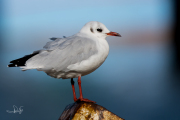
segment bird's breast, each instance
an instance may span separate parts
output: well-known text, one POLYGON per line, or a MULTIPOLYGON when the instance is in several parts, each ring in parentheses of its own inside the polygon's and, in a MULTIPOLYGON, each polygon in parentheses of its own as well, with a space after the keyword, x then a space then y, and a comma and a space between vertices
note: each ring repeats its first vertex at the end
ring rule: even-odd
POLYGON ((72 71, 77 71, 75 72, 81 73, 81 76, 86 75, 94 71, 95 70, 104 62, 108 55, 109 51, 109 46, 106 40, 100 40, 102 41, 98 41, 97 40, 96 45, 98 52, 95 54, 91 56, 87 59, 82 61, 75 64, 69 65, 67 68, 72 71))

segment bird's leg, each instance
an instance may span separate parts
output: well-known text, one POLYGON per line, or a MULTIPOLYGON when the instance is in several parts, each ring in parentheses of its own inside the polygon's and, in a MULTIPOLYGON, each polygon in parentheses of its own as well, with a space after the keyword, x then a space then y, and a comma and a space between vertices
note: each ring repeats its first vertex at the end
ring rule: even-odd
POLYGON ((78 100, 80 101, 91 102, 95 103, 96 102, 83 98, 81 84, 81 76, 78 76, 78 84, 79 88, 80 96, 78 100))
POLYGON ((78 76, 78 83, 80 95, 79 99, 83 99, 82 91, 81 82, 81 76, 78 76))
POLYGON ((72 79, 71 77, 71 82, 73 93, 73 98, 76 103, 77 100, 75 90, 73 77, 72 79))

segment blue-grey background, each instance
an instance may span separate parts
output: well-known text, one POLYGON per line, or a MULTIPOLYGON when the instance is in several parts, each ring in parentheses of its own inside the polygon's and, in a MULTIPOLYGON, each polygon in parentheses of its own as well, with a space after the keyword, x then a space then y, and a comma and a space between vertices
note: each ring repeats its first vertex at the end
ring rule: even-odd
MULTIPOLYGON (((120 33, 123 37, 108 37, 107 40, 110 46, 110 52, 108 57, 104 64, 94 72, 86 76, 82 77, 82 87, 84 97, 94 101, 121 117, 127 120, 180 120, 180 81, 177 75, 173 74, 173 70, 172 63, 174 55, 172 49, 172 27, 174 23, 173 3, 169 0, 92 0, 88 1, 78 0, 74 1, 66 0, 1 0, 0 6, 1 12, 0 30, 1 36, 0 57, 1 55, 0 70, 0 120, 57 120, 66 106, 73 102, 73 97, 70 79, 64 80, 52 78, 43 73, 35 70, 31 70, 23 72, 16 68, 7 68, 9 61, 16 59, 41 48, 48 42, 50 37, 56 37, 69 36, 75 34, 82 28, 84 24, 90 21, 99 21, 106 25, 109 30, 120 33), (16 105, 17 107, 24 106, 22 114, 7 113, 6 110, 13 110, 13 105, 16 105)), ((76 93, 79 98, 77 81, 75 80, 76 93)))

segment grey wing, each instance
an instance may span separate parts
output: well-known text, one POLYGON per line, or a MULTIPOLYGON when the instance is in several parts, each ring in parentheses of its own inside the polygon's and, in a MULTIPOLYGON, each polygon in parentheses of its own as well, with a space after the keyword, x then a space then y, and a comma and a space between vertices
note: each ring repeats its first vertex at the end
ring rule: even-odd
POLYGON ((51 42, 46 44, 44 48, 47 50, 45 51, 43 51, 39 54, 30 59, 26 62, 26 68, 23 69, 36 69, 44 71, 52 70, 52 69, 56 71, 61 71, 65 72, 68 71, 68 68, 67 68, 69 65, 77 63, 87 59, 93 55, 97 53, 97 51, 96 42, 92 40, 86 38, 76 37, 67 37, 69 38, 64 38, 60 40, 51 41, 51 42))
POLYGON ((60 39, 62 38, 51 37, 53 38, 49 38, 49 39, 54 41, 55 40, 60 39))
POLYGON ((52 37, 54 38, 49 38, 54 41, 47 42, 45 46, 43 48, 48 50, 52 50, 57 48, 59 45, 66 41, 66 39, 62 38, 56 38, 52 37))
MULTIPOLYGON (((61 39, 63 38, 52 37, 53 38, 48 38, 53 41, 56 40, 61 39)), ((67 37, 65 36, 62 37, 65 38, 67 37)))

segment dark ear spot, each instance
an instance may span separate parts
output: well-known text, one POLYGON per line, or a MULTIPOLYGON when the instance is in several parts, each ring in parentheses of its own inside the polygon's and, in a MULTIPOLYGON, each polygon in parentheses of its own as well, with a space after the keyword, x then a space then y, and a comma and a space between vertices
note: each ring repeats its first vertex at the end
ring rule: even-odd
POLYGON ((93 34, 93 29, 91 28, 90 29, 90 30, 93 34))

